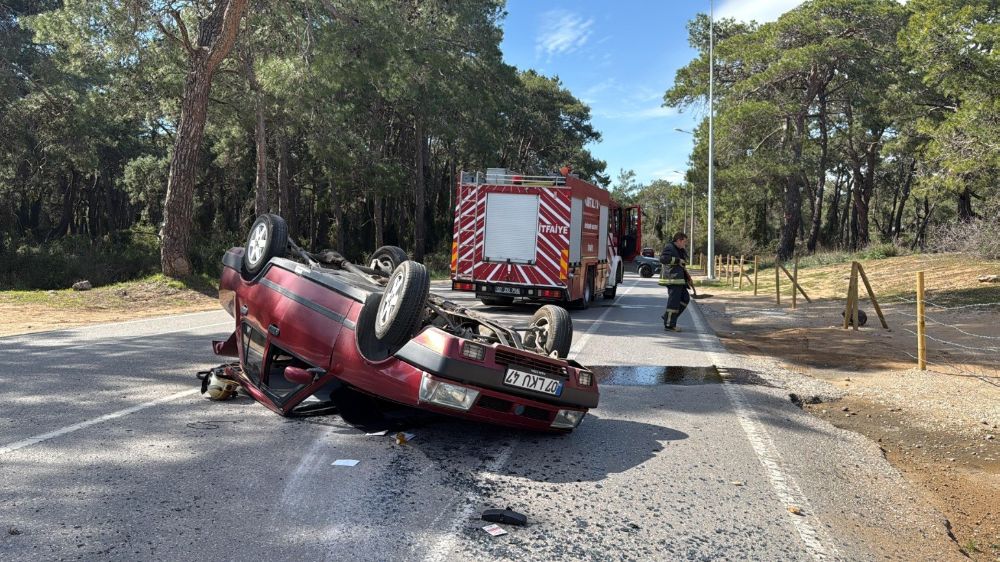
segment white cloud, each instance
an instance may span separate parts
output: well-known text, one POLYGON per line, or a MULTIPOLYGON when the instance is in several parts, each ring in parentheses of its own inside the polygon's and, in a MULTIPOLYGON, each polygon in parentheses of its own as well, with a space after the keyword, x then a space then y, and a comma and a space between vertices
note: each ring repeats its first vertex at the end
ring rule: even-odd
POLYGON ((551 10, 542 14, 536 41, 536 55, 544 55, 549 58, 556 55, 568 54, 576 51, 586 44, 593 32, 591 28, 594 23, 594 18, 586 19, 579 15, 565 10, 551 10))
POLYGON ((671 117, 678 114, 677 109, 668 107, 656 106, 644 108, 609 111, 602 111, 597 113, 599 116, 612 119, 635 120, 645 120, 671 117))
POLYGON ((716 18, 732 18, 742 21, 754 20, 761 23, 777 20, 779 16, 803 3, 801 0, 724 0, 717 7, 715 14, 716 18))

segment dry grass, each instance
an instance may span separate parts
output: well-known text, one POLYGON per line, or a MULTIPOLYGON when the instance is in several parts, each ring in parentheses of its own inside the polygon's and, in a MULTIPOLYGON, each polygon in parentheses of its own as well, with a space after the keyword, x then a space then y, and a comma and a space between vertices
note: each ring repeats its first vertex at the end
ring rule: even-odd
MULTIPOLYGON (((1000 302, 1000 284, 980 284, 976 278, 985 274, 1000 274, 1000 261, 979 259, 959 254, 924 254, 860 261, 877 297, 886 301, 915 298, 917 272, 925 271, 925 297, 928 301, 945 306, 1000 302)), ((812 299, 846 299, 851 267, 850 262, 799 268, 799 283, 812 299)), ((774 270, 770 263, 763 266, 758 275, 759 285, 758 294, 774 297, 775 293, 775 279, 774 270)), ((780 273, 782 302, 790 302, 792 285, 784 273, 780 273)), ((705 283, 720 291, 739 291, 720 283, 705 283)), ((745 279, 742 293, 753 292, 753 285, 745 279)), ((746 268, 752 280, 752 264, 746 268)), ((786 269, 792 272, 791 264, 786 264, 786 269)), ((864 297, 863 284, 859 290, 864 297)), ((725 275, 723 270, 717 276, 725 275)))

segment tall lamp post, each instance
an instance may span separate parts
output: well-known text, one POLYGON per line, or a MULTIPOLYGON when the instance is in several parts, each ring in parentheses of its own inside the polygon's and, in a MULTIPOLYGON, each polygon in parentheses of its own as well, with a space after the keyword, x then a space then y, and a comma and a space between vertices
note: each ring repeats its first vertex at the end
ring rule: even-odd
POLYGON ((714 203, 713 199, 714 183, 714 176, 713 172, 714 164, 714 138, 713 134, 714 102, 713 92, 714 82, 714 0, 710 0, 710 72, 709 95, 709 133, 708 166, 707 238, 707 254, 706 273, 709 280, 715 280, 714 221, 714 203))

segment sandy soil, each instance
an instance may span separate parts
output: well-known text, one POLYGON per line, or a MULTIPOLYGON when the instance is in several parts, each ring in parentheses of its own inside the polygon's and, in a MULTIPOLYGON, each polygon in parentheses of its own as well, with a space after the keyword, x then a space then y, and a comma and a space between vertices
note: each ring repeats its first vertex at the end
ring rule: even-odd
POLYGON ((907 331, 915 331, 915 307, 899 298, 883 307, 890 330, 883 329, 868 302, 860 304, 869 314, 868 325, 858 330, 842 329, 843 300, 827 299, 806 303, 801 300, 796 311, 785 298, 781 308, 775 307, 774 296, 759 297, 715 287, 701 289, 714 295, 699 302, 709 308, 707 316, 728 349, 738 353, 775 357, 791 370, 821 379, 847 392, 844 398, 834 403, 819 403, 819 397, 802 397, 806 409, 836 426, 860 433, 879 443, 889 461, 902 472, 950 522, 957 542, 973 560, 1000 560, 1000 355, 1000 307, 928 308, 928 335, 941 340, 928 342, 929 371, 915 370, 916 337, 907 331))
POLYGON ((0 292, 0 337, 26 333, 54 330, 98 323, 114 322, 154 316, 219 309, 217 295, 211 287, 201 287, 197 290, 162 280, 146 280, 96 288, 89 291, 64 291, 0 292))

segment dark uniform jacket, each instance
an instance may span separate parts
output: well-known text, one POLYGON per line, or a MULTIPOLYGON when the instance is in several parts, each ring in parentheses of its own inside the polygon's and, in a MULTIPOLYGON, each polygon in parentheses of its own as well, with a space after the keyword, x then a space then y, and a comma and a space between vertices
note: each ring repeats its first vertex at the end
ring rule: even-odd
POLYGON ((672 242, 665 246, 660 256, 659 260, 663 265, 661 269, 661 273, 659 284, 669 286, 675 285, 682 286, 687 286, 686 268, 688 256, 686 250, 679 248, 672 242))

